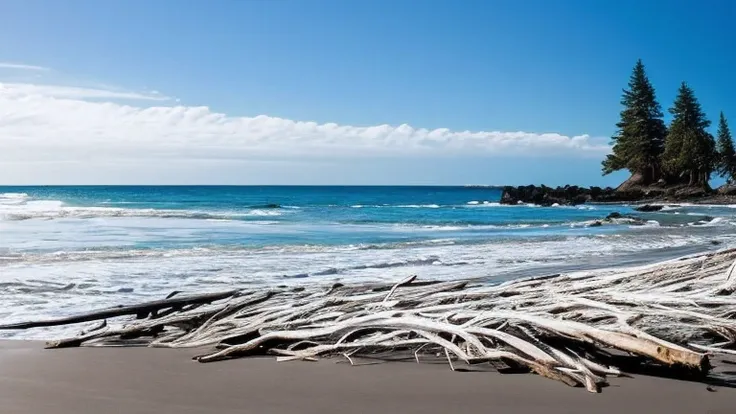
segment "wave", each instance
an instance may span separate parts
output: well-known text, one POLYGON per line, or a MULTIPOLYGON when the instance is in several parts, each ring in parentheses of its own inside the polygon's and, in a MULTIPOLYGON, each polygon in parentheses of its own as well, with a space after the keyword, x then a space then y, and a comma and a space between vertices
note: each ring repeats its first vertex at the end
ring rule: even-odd
POLYGON ((709 217, 705 217, 697 222, 688 223, 689 226, 708 227, 727 226, 732 225, 736 225, 736 223, 732 222, 727 219, 723 217, 714 217, 716 218, 709 217))
POLYGON ((249 208, 258 209, 277 209, 282 208, 282 206, 278 204, 273 203, 270 203, 266 204, 260 204, 248 206, 249 208))
POLYGON ((10 205, 14 205, 23 204, 28 197, 28 194, 24 193, 0 193, 0 206, 10 205))
MULTIPOLYGON (((0 265, 4 264, 19 263, 48 264, 64 262, 86 262, 90 261, 109 262, 117 262, 125 260, 156 259, 186 257, 238 257, 246 255, 270 255, 298 254, 341 253, 371 250, 399 250, 409 248, 441 246, 450 246, 458 243, 453 239, 433 239, 429 240, 379 244, 323 245, 282 245, 260 246, 229 246, 215 245, 173 249, 163 248, 132 248, 128 247, 90 248, 82 250, 62 250, 46 252, 25 252, 21 253, 0 251, 0 265)), ((421 262, 392 261, 387 264, 378 263, 367 267, 362 265, 350 267, 350 269, 393 267, 404 265, 421 264, 421 262)))
POLYGON ((482 207, 505 207, 510 205, 505 205, 498 203, 500 202, 482 201, 478 201, 475 200, 467 202, 465 206, 458 206, 461 207, 475 208, 482 207))
MULTIPOLYGON (((0 266, 12 265, 17 270, 22 266, 56 266, 92 262, 94 267, 121 266, 133 276, 137 274, 134 270, 151 265, 154 272, 161 266, 196 264, 209 263, 220 268, 246 261, 256 263, 283 263, 276 266, 298 267, 296 262, 292 266, 280 259, 285 256, 311 268, 307 263, 321 262, 329 268, 309 270, 308 274, 317 275, 346 273, 352 270, 383 269, 413 266, 458 266, 469 260, 498 260, 502 257, 513 257, 517 261, 533 261, 552 256, 563 258, 587 257, 602 254, 616 254, 690 245, 708 245, 714 240, 733 242, 733 237, 727 235, 699 234, 668 234, 654 233, 645 237, 635 234, 611 234, 591 236, 557 234, 531 238, 511 238, 475 240, 445 238, 376 244, 320 245, 225 246, 217 245, 173 249, 161 248, 142 249, 125 247, 45 252, 0 252, 0 266), (337 261, 337 257, 348 258, 348 266, 328 266, 337 261), (440 254, 444 257, 452 257, 451 261, 440 259, 440 254)), ((649 226, 657 227, 653 221, 649 226)))
POLYGON ((24 199, 28 198, 28 194, 24 193, 0 193, 0 199, 24 199))
MULTIPOLYGON (((411 205, 392 205, 388 204, 376 205, 367 205, 358 204, 349 206, 352 208, 428 208, 435 209, 443 207, 456 207, 451 205, 443 206, 436 204, 411 205)), ((341 207, 338 205, 333 205, 333 207, 341 207)))
POLYGON ((0 204, 0 220, 11 221, 19 221, 35 219, 49 220, 67 218, 80 218, 78 219, 129 217, 142 218, 167 218, 190 219, 231 220, 246 219, 250 217, 274 217, 284 215, 287 211, 276 209, 254 209, 243 211, 204 211, 167 209, 98 207, 82 207, 68 206, 60 200, 37 200, 35 201, 28 201, 21 204, 0 204))
POLYGON ((397 205, 394 207, 401 208, 440 208, 440 205, 436 204, 427 204, 425 205, 397 205))
POLYGON ((659 211, 669 211, 678 210, 684 208, 691 208, 714 209, 722 208, 725 209, 736 209, 736 204, 709 204, 689 203, 683 202, 685 203, 674 203, 660 204, 654 203, 650 205, 661 206, 663 208, 659 211))
POLYGON ((466 262, 461 262, 445 263, 440 260, 439 256, 431 256, 423 258, 397 261, 383 262, 344 267, 333 267, 326 269, 309 273, 302 273, 284 276, 284 278, 304 278, 312 276, 321 276, 336 275, 356 270, 385 269, 416 266, 460 266, 468 263, 466 262))

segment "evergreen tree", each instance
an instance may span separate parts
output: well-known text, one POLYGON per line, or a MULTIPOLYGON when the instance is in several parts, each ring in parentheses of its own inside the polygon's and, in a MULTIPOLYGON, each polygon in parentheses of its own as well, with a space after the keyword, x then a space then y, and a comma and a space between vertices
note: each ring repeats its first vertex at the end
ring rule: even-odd
POLYGON ((732 183, 736 177, 736 153, 728 124, 723 112, 720 113, 718 132, 717 130, 718 141, 717 143, 719 159, 718 168, 718 172, 721 176, 726 178, 728 183, 732 183))
POLYGON ((662 161, 665 169, 670 176, 681 182, 687 180, 689 185, 707 185, 711 174, 716 167, 718 162, 715 140, 705 129, 710 126, 710 122, 705 116, 693 91, 684 81, 680 87, 673 106, 669 111, 674 117, 669 129, 665 143, 665 148, 662 161))
POLYGON ((612 137, 613 151, 602 163, 603 175, 622 169, 627 169, 633 174, 641 174, 641 184, 649 184, 657 180, 660 176, 661 171, 660 158, 663 151, 665 137, 667 132, 660 106, 656 99, 655 91, 646 74, 644 66, 640 58, 634 68, 628 84, 628 90, 624 90, 621 102, 624 108, 620 113, 620 120, 617 124, 617 133, 612 137))

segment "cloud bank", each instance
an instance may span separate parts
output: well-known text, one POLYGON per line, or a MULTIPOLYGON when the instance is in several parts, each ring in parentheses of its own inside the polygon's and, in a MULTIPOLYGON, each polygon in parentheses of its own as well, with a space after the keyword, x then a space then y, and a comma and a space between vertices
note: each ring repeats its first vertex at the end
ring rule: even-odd
POLYGON ((92 160, 114 162, 169 160, 179 161, 196 160, 258 161, 271 160, 314 160, 380 158, 530 156, 600 157, 610 149, 603 139, 594 139, 586 135, 570 137, 554 133, 452 131, 448 129, 426 129, 403 125, 356 126, 298 121, 267 116, 240 117, 214 112, 207 107, 189 106, 151 106, 141 104, 147 101, 164 101, 168 98, 157 93, 145 94, 64 86, 6 83, 0 85, 0 162, 88 162, 92 160), (135 100, 137 105, 121 104, 118 100, 135 100))

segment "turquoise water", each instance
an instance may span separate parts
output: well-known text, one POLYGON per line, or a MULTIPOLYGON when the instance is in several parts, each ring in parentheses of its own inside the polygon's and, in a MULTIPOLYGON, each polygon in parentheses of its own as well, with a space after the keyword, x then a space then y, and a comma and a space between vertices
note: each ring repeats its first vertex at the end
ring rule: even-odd
POLYGON ((499 206, 500 190, 494 187, 130 187, 0 187, 0 318, 10 320, 74 313, 88 308, 158 297, 176 289, 217 290, 234 286, 314 283, 359 280, 392 280, 414 273, 423 278, 451 279, 477 277, 491 281, 525 272, 543 272, 585 264, 589 266, 651 260, 683 251, 712 248, 714 241, 728 246, 733 239, 736 210, 731 206, 669 206, 661 213, 636 213, 627 205, 590 205, 573 207, 499 206), (648 224, 636 227, 625 221, 596 227, 589 225, 613 212, 639 215, 648 224))

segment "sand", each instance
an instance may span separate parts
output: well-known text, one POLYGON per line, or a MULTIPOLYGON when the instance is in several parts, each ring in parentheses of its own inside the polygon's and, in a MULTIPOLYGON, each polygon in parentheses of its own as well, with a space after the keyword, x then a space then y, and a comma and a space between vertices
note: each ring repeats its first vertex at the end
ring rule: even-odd
MULTIPOLYGON (((614 378, 601 394, 591 394, 580 388, 574 388, 529 374, 500 374, 494 371, 476 372, 453 372, 444 364, 400 362, 355 366, 335 361, 277 363, 273 357, 249 358, 201 365, 189 359, 198 351, 140 348, 87 348, 44 350, 42 342, 20 341, 0 341, 0 413, 7 414, 167 413, 339 413, 366 412, 389 413, 548 413, 733 413, 736 408, 736 389, 719 386, 709 391, 705 384, 651 377, 614 378)), ((721 371, 736 373, 736 362, 718 364, 721 371)))

